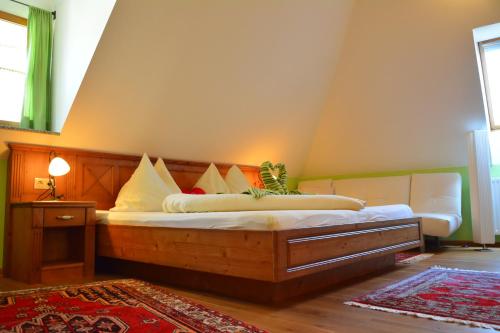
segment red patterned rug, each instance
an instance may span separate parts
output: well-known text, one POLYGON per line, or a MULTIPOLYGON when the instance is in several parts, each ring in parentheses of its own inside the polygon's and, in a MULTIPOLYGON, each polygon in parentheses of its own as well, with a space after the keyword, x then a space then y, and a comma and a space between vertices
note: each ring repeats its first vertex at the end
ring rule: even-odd
POLYGON ((93 283, 73 286, 62 286, 0 293, 0 332, 24 332, 28 333, 49 332, 53 333, 72 332, 98 333, 111 332, 143 332, 182 333, 201 332, 214 333, 218 332, 245 333, 266 333, 264 331, 171 293, 165 289, 141 281, 128 279, 93 283))
POLYGON ((413 264, 429 258, 433 256, 433 254, 429 253, 420 253, 420 251, 406 251, 402 252, 396 253, 396 262, 400 264, 413 264))
POLYGON ((440 321, 454 322, 478 327, 500 329, 500 273, 474 271, 434 267, 417 275, 384 288, 354 299, 345 304, 359 307, 432 319, 440 321))

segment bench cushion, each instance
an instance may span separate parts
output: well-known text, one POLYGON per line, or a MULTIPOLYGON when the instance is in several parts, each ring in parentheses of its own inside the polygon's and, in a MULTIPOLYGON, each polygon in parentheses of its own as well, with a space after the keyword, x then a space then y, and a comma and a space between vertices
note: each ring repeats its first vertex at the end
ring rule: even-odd
POLYGON ((456 173, 434 173, 430 174, 412 174, 411 184, 410 205, 413 211, 417 213, 428 213, 451 214, 461 216, 461 193, 462 187, 460 174, 456 173))
POLYGON ((440 237, 447 237, 454 233, 460 226, 462 222, 462 219, 459 215, 452 214, 426 213, 413 213, 417 217, 421 217, 422 221, 422 227, 424 235, 440 237))
POLYGON ((298 190, 302 193, 307 194, 334 194, 334 188, 332 179, 323 179, 319 180, 308 180, 299 182, 298 186, 298 190))
POLYGON ((356 198, 366 201, 367 206, 374 206, 400 204, 409 204, 410 182, 410 175, 406 176, 381 177, 367 178, 363 178, 339 180, 335 180, 334 183, 335 193, 339 195, 356 198))

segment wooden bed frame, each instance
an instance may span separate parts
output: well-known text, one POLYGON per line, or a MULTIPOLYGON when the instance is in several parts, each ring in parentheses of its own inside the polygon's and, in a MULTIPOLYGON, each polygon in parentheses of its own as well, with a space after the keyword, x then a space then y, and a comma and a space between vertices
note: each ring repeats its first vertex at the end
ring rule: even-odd
MULTIPOLYGON (((394 264, 395 252, 423 246, 422 230, 419 218, 407 219, 277 231, 222 230, 104 225, 97 225, 97 266, 109 272, 116 272, 224 294, 261 302, 280 302, 329 287, 334 284, 389 267, 394 264)), ((64 194, 66 200, 96 200, 98 209, 108 209, 112 207, 120 188, 129 179, 141 157, 96 152, 74 149, 17 144, 10 144, 8 202, 34 201, 39 194, 33 187, 33 177, 46 177, 49 152, 53 151, 68 161, 71 167, 70 173, 58 180, 58 192, 64 194)), ((165 160, 166 164, 180 188, 191 188, 207 167, 209 163, 165 160)), ((239 166, 254 186, 260 186, 258 167, 239 166)), ((216 164, 223 175, 229 170, 230 164, 216 164)), ((9 240, 9 226, 7 222, 6 227, 6 245, 9 240)))

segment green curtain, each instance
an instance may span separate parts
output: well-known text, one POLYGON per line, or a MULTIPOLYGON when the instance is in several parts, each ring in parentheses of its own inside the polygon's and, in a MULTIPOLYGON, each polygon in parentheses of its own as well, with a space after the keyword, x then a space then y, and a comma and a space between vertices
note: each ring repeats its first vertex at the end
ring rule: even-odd
POLYGON ((22 128, 41 130, 51 130, 51 114, 52 104, 51 81, 52 51, 52 40, 53 20, 52 13, 38 8, 30 7, 28 19, 28 43, 27 47, 28 51, 28 65, 26 77, 25 95, 21 123, 22 128))

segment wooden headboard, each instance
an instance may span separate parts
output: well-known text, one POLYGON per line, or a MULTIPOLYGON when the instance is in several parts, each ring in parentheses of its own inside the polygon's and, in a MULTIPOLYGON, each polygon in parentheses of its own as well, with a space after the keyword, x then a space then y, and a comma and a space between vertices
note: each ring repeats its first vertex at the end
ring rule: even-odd
MULTIPOLYGON (((119 191, 124 184, 130 177, 139 163, 141 156, 114 154, 67 148, 23 144, 9 143, 8 200, 10 202, 35 201, 44 190, 34 189, 34 178, 48 178, 49 153, 53 151, 69 163, 71 170, 67 175, 57 178, 57 192, 64 195, 65 200, 97 201, 97 209, 108 209, 113 207, 119 191)), ((210 163, 164 159, 166 165, 180 188, 192 188, 196 182, 208 167, 210 163)), ((253 186, 260 187, 259 167, 238 165, 253 186)), ((219 171, 224 176, 232 165, 216 163, 219 171)), ((153 162, 157 159, 152 157, 153 162)))

